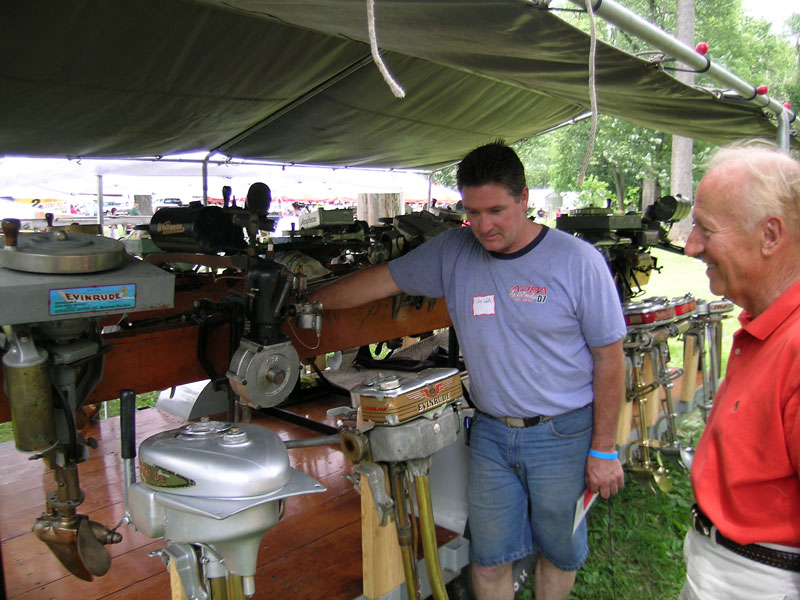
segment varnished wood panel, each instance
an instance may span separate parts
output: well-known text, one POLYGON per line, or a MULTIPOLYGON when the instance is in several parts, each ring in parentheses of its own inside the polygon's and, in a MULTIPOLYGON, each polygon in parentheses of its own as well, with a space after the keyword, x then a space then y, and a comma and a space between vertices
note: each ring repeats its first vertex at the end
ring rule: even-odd
MULTIPOLYGON (((197 346, 200 329, 195 323, 183 322, 148 329, 118 332, 104 336, 103 340, 110 348, 106 355, 103 378, 89 397, 87 404, 118 398, 121 389, 131 388, 139 394, 210 378, 197 358, 197 346)), ((289 323, 284 324, 283 333, 290 338, 301 360, 330 352, 448 327, 451 322, 443 299, 418 307, 407 305, 395 309, 395 298, 388 298, 364 306, 342 311, 326 311, 323 315, 322 335, 319 341, 312 330, 297 330, 289 323)), ((229 329, 226 324, 210 331, 206 354, 217 375, 224 375, 229 365, 229 329)), ((201 297, 221 297, 227 291, 210 286, 176 293, 175 309, 130 315, 131 319, 176 314, 186 310, 194 299, 201 297)), ((10 410, 3 386, 3 375, 0 369, 0 422, 10 421, 10 410)))

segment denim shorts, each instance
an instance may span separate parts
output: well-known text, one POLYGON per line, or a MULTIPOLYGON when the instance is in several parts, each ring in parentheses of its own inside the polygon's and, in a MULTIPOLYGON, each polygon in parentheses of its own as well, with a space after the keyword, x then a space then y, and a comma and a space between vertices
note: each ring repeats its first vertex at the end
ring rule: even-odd
POLYGON ((486 414, 479 413, 472 425, 470 440, 470 459, 467 492, 471 561, 480 566, 498 566, 512 562, 537 551, 556 567, 565 571, 574 571, 580 568, 589 554, 585 519, 573 535, 572 530, 576 502, 585 489, 585 464, 592 437, 593 408, 591 404, 531 427, 514 428, 486 414))

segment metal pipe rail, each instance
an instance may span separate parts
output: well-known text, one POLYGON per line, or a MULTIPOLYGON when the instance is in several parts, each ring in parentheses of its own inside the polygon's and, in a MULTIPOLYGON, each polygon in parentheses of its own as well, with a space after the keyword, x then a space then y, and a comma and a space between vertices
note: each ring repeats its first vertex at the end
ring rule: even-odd
MULTIPOLYGON (((778 146, 783 150, 789 150, 789 124, 796 119, 796 113, 765 94, 759 95, 756 88, 732 73, 712 62, 709 58, 650 23, 635 13, 611 0, 594 0, 592 7, 594 14, 693 68, 734 91, 746 102, 761 108, 766 108, 776 115, 778 127, 778 146)), ((586 0, 569 0, 581 9, 586 9, 586 0)))

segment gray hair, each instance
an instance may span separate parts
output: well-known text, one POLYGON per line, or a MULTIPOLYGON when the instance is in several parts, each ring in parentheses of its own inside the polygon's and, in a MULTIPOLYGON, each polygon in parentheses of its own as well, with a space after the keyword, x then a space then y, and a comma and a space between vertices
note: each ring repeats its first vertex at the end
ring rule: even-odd
POLYGON ((746 226, 750 229, 769 216, 779 216, 785 220, 792 235, 800 236, 800 162, 771 145, 762 141, 735 144, 719 150, 713 154, 708 164, 709 171, 718 167, 735 163, 741 166, 749 176, 744 179, 740 199, 746 205, 750 218, 746 226))

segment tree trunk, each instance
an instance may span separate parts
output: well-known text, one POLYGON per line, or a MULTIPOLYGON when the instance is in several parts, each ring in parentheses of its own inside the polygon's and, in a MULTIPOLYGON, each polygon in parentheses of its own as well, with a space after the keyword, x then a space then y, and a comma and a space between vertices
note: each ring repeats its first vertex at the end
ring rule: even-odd
POLYGON ((388 193, 384 194, 376 193, 369 193, 367 194, 358 194, 357 209, 357 218, 366 222, 371 226, 379 224, 381 218, 390 217, 405 214, 404 208, 403 193, 388 193))
POLYGON ((644 178, 642 181, 642 187, 641 210, 643 214, 649 206, 653 204, 656 199, 660 197, 661 193, 660 185, 657 179, 644 178))
POLYGON ((139 211, 141 215, 153 215, 152 202, 152 195, 134 195, 134 207, 139 211))
MULTIPOLYGON (((673 135, 671 164, 670 195, 675 196, 680 195, 689 200, 693 200, 693 178, 692 174, 693 154, 693 139, 680 136, 673 135)), ((676 37, 684 43, 690 46, 694 46, 694 24, 695 0, 676 0, 676 37)), ((669 235, 673 241, 685 242, 691 230, 691 216, 673 225, 669 235)), ((675 77, 690 86, 694 83, 694 72, 677 71, 675 77)))
POLYGON ((625 212, 624 200, 625 192, 624 174, 619 172, 619 170, 612 166, 612 174, 613 176, 616 194, 618 211, 625 212))

